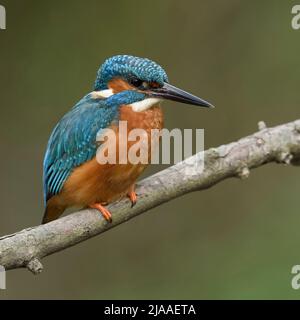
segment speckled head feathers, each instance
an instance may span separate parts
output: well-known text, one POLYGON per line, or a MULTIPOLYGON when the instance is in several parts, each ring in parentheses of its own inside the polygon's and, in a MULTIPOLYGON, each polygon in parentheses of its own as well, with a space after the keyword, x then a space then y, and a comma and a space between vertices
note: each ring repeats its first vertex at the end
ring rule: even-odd
POLYGON ((107 85, 109 81, 116 77, 120 77, 128 80, 133 77, 149 82, 156 82, 162 86, 164 82, 168 82, 168 78, 166 73, 162 67, 156 63, 146 58, 142 58, 126 55, 118 55, 110 58, 105 61, 98 71, 96 80, 95 85, 95 90, 102 90, 107 89, 107 85))

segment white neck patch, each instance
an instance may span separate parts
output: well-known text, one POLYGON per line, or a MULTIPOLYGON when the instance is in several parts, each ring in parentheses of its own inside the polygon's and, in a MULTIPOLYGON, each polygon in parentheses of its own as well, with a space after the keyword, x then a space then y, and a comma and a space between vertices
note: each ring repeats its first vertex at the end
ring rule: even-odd
POLYGON ((93 99, 104 99, 109 97, 113 95, 113 93, 112 89, 105 89, 107 90, 95 91, 91 92, 91 94, 93 99))
POLYGON ((131 106, 134 112, 141 112, 146 110, 157 104, 161 101, 161 99, 155 98, 146 98, 146 99, 131 104, 128 106, 131 106))

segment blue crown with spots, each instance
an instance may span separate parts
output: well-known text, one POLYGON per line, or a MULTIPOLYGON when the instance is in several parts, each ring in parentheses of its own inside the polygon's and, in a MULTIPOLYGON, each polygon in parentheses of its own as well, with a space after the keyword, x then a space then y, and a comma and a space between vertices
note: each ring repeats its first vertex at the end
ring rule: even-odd
POLYGON ((156 82, 162 86, 164 82, 168 82, 168 78, 166 73, 162 67, 156 63, 146 58, 142 58, 126 55, 117 55, 106 60, 100 68, 97 74, 95 85, 95 90, 102 90, 107 89, 107 85, 109 81, 116 77, 120 77, 128 80, 134 77, 141 80, 148 82, 156 82))

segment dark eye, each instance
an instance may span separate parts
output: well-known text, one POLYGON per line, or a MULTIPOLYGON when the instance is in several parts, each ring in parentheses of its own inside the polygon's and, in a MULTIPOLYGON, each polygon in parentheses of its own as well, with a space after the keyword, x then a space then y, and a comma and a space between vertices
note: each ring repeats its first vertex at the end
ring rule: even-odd
POLYGON ((132 78, 130 82, 132 85, 138 88, 142 86, 143 85, 143 81, 137 78, 132 78))

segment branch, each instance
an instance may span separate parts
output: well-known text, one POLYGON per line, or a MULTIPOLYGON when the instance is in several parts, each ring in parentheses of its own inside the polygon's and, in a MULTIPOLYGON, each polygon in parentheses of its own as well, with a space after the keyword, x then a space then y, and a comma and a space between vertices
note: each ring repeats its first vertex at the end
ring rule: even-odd
POLYGON ((40 261, 44 257, 72 246, 108 230, 154 207, 190 192, 206 189, 225 179, 232 177, 247 178, 251 169, 273 162, 296 165, 300 165, 300 119, 293 122, 268 129, 263 122, 259 122, 259 131, 238 141, 199 153, 188 159, 141 181, 137 186, 137 192, 139 199, 136 206, 132 208, 128 199, 124 199, 109 206, 113 216, 113 223, 107 223, 96 210, 88 209, 77 212, 47 224, 27 229, 14 234, 5 236, 0 238, 0 264, 7 269, 26 267, 31 271, 36 274, 42 271, 43 267, 40 261), (204 170, 199 170, 204 157, 204 170))

